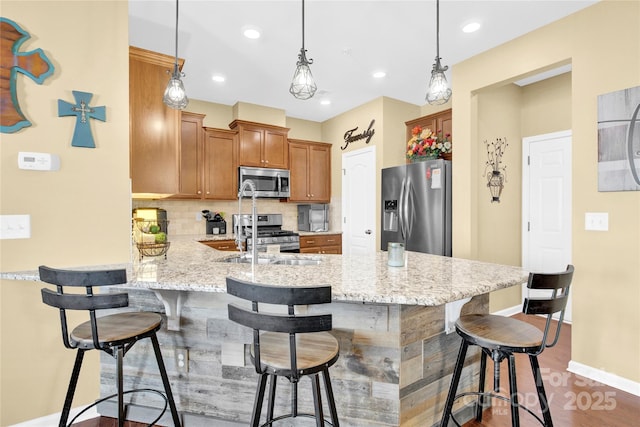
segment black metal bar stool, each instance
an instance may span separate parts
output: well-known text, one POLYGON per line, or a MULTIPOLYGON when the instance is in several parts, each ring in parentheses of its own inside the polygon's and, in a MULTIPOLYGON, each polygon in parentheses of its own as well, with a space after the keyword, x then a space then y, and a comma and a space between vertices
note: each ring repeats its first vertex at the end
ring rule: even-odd
POLYGON ((269 389, 266 421, 262 426, 270 426, 276 421, 286 418, 301 416, 315 417, 317 427, 327 424, 338 427, 339 423, 328 369, 338 360, 339 344, 335 337, 328 332, 332 329, 332 314, 304 315, 295 313, 295 306, 331 303, 331 286, 301 287, 274 286, 247 282, 227 277, 227 293, 252 302, 252 310, 246 309, 233 304, 228 304, 228 315, 230 320, 253 329, 253 344, 251 348, 251 356, 256 372, 260 374, 250 426, 256 427, 260 426, 260 420, 267 381, 269 379, 269 389), (277 380, 279 376, 287 377, 291 384, 291 413, 274 417, 274 408, 277 380), (311 376, 315 414, 298 413, 297 386, 299 381, 302 376, 311 376), (276 314, 265 312, 259 312, 259 303, 275 304, 287 306, 287 314, 276 314), (322 372, 331 422, 324 419, 319 376, 322 372))
POLYGON ((497 398, 510 402, 512 427, 519 427, 519 408, 524 409, 546 427, 553 426, 537 356, 547 347, 553 347, 558 341, 574 270, 570 264, 564 272, 552 274, 530 273, 527 285, 528 289, 545 290, 551 295, 526 298, 523 305, 523 313, 530 315, 547 315, 546 323, 543 331, 523 321, 508 317, 486 314, 473 314, 461 316, 456 323, 456 330, 462 340, 440 426, 446 427, 450 418, 456 426, 461 426, 452 415, 452 408, 455 400, 466 395, 476 395, 476 420, 481 423, 484 406, 484 398, 497 398), (518 402, 514 353, 528 354, 530 360, 543 419, 518 402), (464 363, 467 350, 470 345, 477 345, 482 349, 478 391, 456 394, 464 363), (510 393, 508 398, 498 394, 499 387, 500 364, 506 358, 508 362, 510 393), (484 392, 487 355, 494 361, 494 392, 484 392), (561 312, 555 331, 555 337, 551 343, 547 342, 553 314, 561 312))
POLYGON ((156 334, 162 324, 162 318, 159 314, 150 312, 123 312, 100 317, 96 317, 96 310, 128 307, 128 297, 127 293, 94 294, 93 288, 127 283, 126 273, 125 269, 90 271, 53 269, 45 266, 39 266, 40 281, 56 285, 56 292, 46 288, 41 289, 43 303, 59 308, 63 342, 66 348, 77 349, 76 358, 59 423, 59 427, 65 427, 67 422, 84 355, 87 350, 95 349, 103 351, 116 359, 117 383, 117 393, 100 400, 89 407, 117 395, 118 401, 118 426, 123 427, 125 418, 124 394, 138 391, 158 393, 165 399, 165 405, 161 414, 149 425, 154 425, 164 414, 168 402, 175 427, 180 427, 181 423, 175 404, 156 334), (154 389, 140 389, 123 391, 123 358, 136 342, 145 338, 150 338, 163 382, 165 395, 154 389), (89 320, 77 326, 69 333, 66 316, 66 310, 89 310, 89 320), (64 293, 64 287, 85 287, 85 293, 64 293))

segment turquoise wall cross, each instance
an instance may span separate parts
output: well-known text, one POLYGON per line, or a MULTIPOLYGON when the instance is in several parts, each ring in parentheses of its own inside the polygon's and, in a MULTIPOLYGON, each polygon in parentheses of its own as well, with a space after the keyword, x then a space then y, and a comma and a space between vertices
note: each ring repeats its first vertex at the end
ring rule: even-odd
POLYGON ((53 74, 55 68, 41 49, 37 49, 27 52, 19 52, 21 45, 30 38, 29 34, 13 21, 0 16, 0 55, 0 67, 2 71, 0 75, 0 133, 14 133, 26 127, 31 126, 31 122, 26 118, 20 108, 16 91, 17 81, 16 83, 17 74, 20 73, 30 78, 38 84, 42 84, 46 78, 53 74))
POLYGON ((76 102, 76 105, 70 103, 62 100, 58 100, 58 117, 76 115, 76 122, 72 142, 72 146, 90 148, 95 148, 95 143, 91 131, 89 119, 91 118, 103 121, 106 120, 105 106, 97 107, 90 107, 89 103, 94 94, 77 91, 72 91, 76 102))

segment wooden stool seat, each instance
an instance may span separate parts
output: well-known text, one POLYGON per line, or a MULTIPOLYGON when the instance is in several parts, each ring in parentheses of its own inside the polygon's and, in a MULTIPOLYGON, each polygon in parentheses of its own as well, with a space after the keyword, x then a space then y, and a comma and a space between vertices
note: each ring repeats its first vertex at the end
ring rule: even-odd
MULTIPOLYGON (((111 346, 124 342, 134 341, 147 336, 149 333, 153 333, 160 329, 162 322, 162 318, 160 314, 149 312, 125 312, 101 317, 96 319, 97 329, 99 333, 98 340, 100 344, 111 346)), ((70 335, 72 345, 85 349, 94 348, 93 336, 91 328, 91 321, 87 321, 74 328, 70 335)))
POLYGON ((462 338, 440 426, 448 427, 450 419, 456 426, 460 425, 452 413, 455 400, 463 396, 472 395, 478 396, 475 406, 475 420, 481 423, 485 399, 496 398, 510 402, 512 427, 520 427, 519 410, 523 409, 535 418, 545 427, 554 427, 538 360, 538 356, 545 348, 552 347, 558 342, 561 327, 575 267, 570 264, 564 272, 556 273, 530 273, 526 287, 547 295, 524 298, 523 313, 530 315, 545 315, 547 319, 544 332, 525 322, 512 318, 488 314, 472 314, 461 316, 456 323, 456 331, 462 338), (541 418, 525 406, 519 403, 516 379, 515 353, 526 354, 529 358, 542 414, 541 418), (468 347, 473 345, 479 347, 481 351, 478 391, 457 394, 457 389, 465 363, 465 359, 468 347), (509 387, 508 396, 501 395, 500 382, 500 365, 503 360, 507 360, 509 376, 509 387), (486 368, 488 356, 492 359, 494 366, 494 381, 493 392, 484 392, 486 368), (554 340, 548 340, 552 317, 556 313, 560 313, 554 340))
POLYGON ((535 349, 540 348, 543 338, 543 332, 537 328, 523 321, 513 318, 495 315, 477 314, 472 314, 461 316, 456 323, 456 329, 459 334, 472 343, 481 347, 491 349, 498 349, 509 351, 524 352, 535 349))
MULTIPOLYGON (((314 370, 318 371, 323 365, 331 365, 338 358, 339 344, 336 338, 328 332, 318 332, 316 333, 297 334, 296 339, 297 369, 310 372, 314 370)), ((283 372, 291 370, 291 360, 289 356, 289 347, 290 343, 288 334, 267 332, 261 334, 260 339, 261 347, 260 354, 263 367, 268 370, 280 371, 280 375, 287 375, 283 372)), ((252 346, 251 355, 254 358, 253 350, 252 346)))

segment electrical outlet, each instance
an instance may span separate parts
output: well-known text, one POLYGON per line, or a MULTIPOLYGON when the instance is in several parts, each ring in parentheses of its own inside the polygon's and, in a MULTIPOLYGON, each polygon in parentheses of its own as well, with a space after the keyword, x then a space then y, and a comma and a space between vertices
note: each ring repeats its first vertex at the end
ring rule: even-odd
POLYGON ((602 231, 608 231, 609 227, 608 222, 608 213, 604 212, 595 213, 587 212, 585 215, 585 230, 602 231))
POLYGON ((202 220, 202 216, 201 212, 197 212, 196 215, 196 221, 200 221, 202 220))
POLYGON ((175 351, 176 370, 180 373, 187 373, 189 368, 189 364, 188 349, 184 348, 176 348, 175 351))
POLYGON ((0 215, 0 239, 28 239, 31 237, 30 214, 24 215, 0 215))

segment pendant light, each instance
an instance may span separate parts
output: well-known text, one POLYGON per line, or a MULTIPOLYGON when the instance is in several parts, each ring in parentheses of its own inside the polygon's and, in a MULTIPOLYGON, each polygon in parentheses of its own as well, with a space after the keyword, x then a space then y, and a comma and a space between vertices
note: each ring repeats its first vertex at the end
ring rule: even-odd
POLYGON ((178 0, 176 0, 176 24, 175 47, 176 54, 175 55, 175 62, 173 72, 165 90, 163 98, 164 103, 171 108, 182 110, 188 105, 188 100, 181 77, 186 75, 179 70, 178 59, 178 0))
POLYGON ((448 66, 442 67, 439 54, 439 0, 436 0, 436 53, 435 62, 432 69, 430 82, 426 98, 427 102, 432 105, 438 105, 445 104, 450 99, 452 92, 449 86, 444 72, 448 69, 448 66))
POLYGON ((309 65, 313 63, 313 59, 306 59, 306 50, 304 44, 304 31, 305 19, 304 6, 305 2, 302 0, 302 47, 298 56, 297 66, 293 78, 289 91, 296 99, 307 100, 314 96, 317 89, 309 65))

